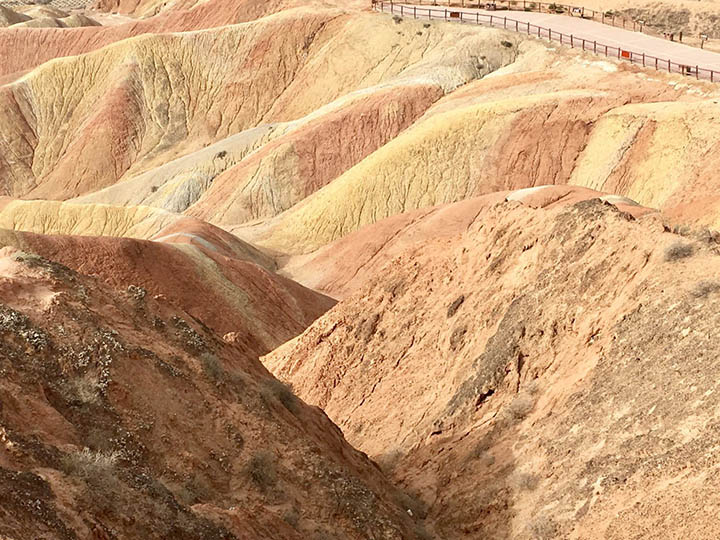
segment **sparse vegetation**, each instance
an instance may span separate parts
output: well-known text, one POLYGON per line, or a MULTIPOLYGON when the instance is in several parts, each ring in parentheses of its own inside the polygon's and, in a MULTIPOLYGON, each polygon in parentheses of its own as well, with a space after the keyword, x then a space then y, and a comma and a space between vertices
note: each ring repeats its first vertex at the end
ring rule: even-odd
POLYGON ((282 519, 291 526, 296 529, 298 528, 300 518, 300 514, 296 508, 291 508, 284 511, 282 515, 282 519))
POLYGON ((544 516, 540 516, 536 518, 528 525, 528 529, 532 537, 537 540, 549 540, 555 537, 558 532, 557 524, 550 518, 544 516))
POLYGON ((703 298, 707 296, 712 293, 717 292, 720 288, 720 281, 714 280, 702 280, 697 282, 691 291, 692 295, 698 298, 703 298))
POLYGON ((275 378, 271 378, 266 380, 261 391, 261 395, 265 403, 269 405, 274 401, 278 401, 289 411, 295 415, 299 409, 299 403, 298 399, 293 392, 290 386, 275 378))
POLYGON ((520 393, 515 397, 507 407, 507 412, 511 419, 518 420, 522 420, 531 412, 534 407, 534 399, 528 393, 520 393))
POLYGON ((100 388, 100 381, 97 375, 92 372, 88 372, 79 377, 68 380, 65 384, 66 393, 68 400, 72 403, 84 405, 96 403, 99 401, 101 395, 100 388))
POLYGON ((518 490, 531 491, 535 490, 539 483, 539 479, 536 475, 529 473, 524 472, 520 472, 515 475, 513 483, 518 490))
POLYGON ((127 294, 136 301, 140 301, 144 299, 148 291, 141 287, 132 284, 127 287, 127 294))
POLYGON ((381 469, 388 474, 391 474, 400 461, 404 455, 401 451, 396 449, 385 453, 382 455, 377 457, 376 460, 381 469))
POLYGON ((84 448, 83 450, 66 454, 62 457, 62 464, 64 469, 67 473, 84 479, 93 485, 100 484, 110 485, 110 478, 115 478, 115 470, 116 464, 120 456, 119 452, 115 451, 104 453, 84 448))
POLYGON ((676 241, 665 249, 664 254, 664 260, 667 262, 671 262, 687 258, 693 255, 694 251, 694 246, 688 242, 676 241))
POLYGON ((275 485, 277 481, 277 477, 276 460, 273 454, 267 451, 261 451, 253 456, 250 460, 247 467, 247 473, 250 478, 257 486, 263 490, 267 490, 275 485))

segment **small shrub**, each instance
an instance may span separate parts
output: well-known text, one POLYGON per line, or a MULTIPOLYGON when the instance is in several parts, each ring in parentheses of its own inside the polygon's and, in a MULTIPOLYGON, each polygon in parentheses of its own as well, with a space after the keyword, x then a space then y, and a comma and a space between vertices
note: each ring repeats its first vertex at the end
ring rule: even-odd
POLYGON ((404 456, 403 452, 397 449, 385 453, 377 457, 376 460, 377 463, 383 471, 387 474, 392 474, 399 462, 404 456))
POLYGON ((503 47, 508 48, 514 47, 512 46, 514 45, 510 42, 506 40, 502 40, 500 43, 503 47))
POLYGON ((536 489, 539 483, 539 479, 536 475, 529 473, 523 473, 525 472, 516 474, 514 479, 514 483, 517 489, 522 490, 528 491, 532 491, 536 489))
POLYGON ((202 353, 199 358, 204 372, 210 379, 216 382, 222 382, 225 378, 225 372, 217 356, 211 353, 202 353))
POLYGON ((64 455, 61 460, 62 466, 67 474, 81 478, 94 487, 102 487, 105 489, 109 489, 117 484, 116 469, 116 464, 120 456, 119 452, 115 451, 106 453, 93 451, 87 448, 80 451, 64 455))
POLYGON ((292 390, 288 385, 277 379, 272 378, 267 380, 261 393, 263 399, 268 405, 274 400, 278 401, 289 411, 295 415, 299 409, 299 402, 292 390))
POLYGON ((275 460, 274 456, 270 452, 262 451, 253 456, 249 462, 247 468, 247 472, 250 478, 257 486, 263 490, 269 489, 275 485, 277 481, 277 474, 275 460))
POLYGON ((521 393, 516 396, 507 408, 507 412, 512 419, 517 420, 522 420, 531 412, 534 407, 534 400, 529 394, 521 393))
POLYGON ((66 396, 71 403, 81 405, 86 405, 96 403, 100 400, 101 390, 99 377, 95 373, 89 372, 79 377, 68 380, 65 386, 66 390, 66 396))
POLYGON ((151 187, 151 192, 153 193, 157 192, 159 188, 157 188, 159 187, 154 185, 152 186, 151 187))
POLYGON ((296 508, 292 508, 285 511, 282 515, 282 519, 291 526, 296 529, 298 528, 300 517, 299 513, 296 508))
POLYGON ((691 291, 692 295, 698 298, 703 298, 714 292, 720 291, 720 282, 713 280, 702 280, 695 284, 695 285, 691 291))
POLYGON ((399 15, 395 14, 392 18, 396 25, 401 23, 403 19, 399 15))
POLYGON ((424 22, 423 27, 427 29, 428 28, 430 28, 431 24, 429 23, 425 23, 424 22))
POLYGON ((222 159, 226 157, 227 155, 227 151, 223 150, 222 150, 215 154, 214 158, 217 159, 222 159))
POLYGON ((550 518, 542 516, 534 519, 528 526, 529 531, 532 537, 537 540, 549 540, 557 536, 558 532, 557 524, 550 518))
POLYGON ((694 252, 694 248, 692 244, 680 241, 677 241, 666 248, 664 254, 664 260, 668 262, 676 261, 685 258, 692 256, 694 252))
POLYGON ((180 503, 186 505, 192 505, 211 501, 213 497, 213 491, 211 485, 202 477, 194 474, 189 480, 182 485, 174 494, 180 503))

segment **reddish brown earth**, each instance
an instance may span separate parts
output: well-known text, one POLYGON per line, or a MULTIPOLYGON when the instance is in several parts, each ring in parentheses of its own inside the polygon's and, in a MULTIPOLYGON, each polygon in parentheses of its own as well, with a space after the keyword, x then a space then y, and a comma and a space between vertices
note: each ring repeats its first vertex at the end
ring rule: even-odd
POLYGON ((0 539, 240 538, 245 539, 718 538, 720 407, 717 360, 720 292, 719 234, 702 228, 719 225, 717 121, 720 105, 718 86, 540 42, 517 33, 372 13, 367 3, 290 0, 99 0, 96 10, 73 13, 73 24, 103 24, 84 28, 29 28, 64 18, 53 6, 1 14, 0 60, 0 194, 0 267, 0 539))
POLYGON ((220 251, 210 236, 200 236, 195 232, 175 232, 171 230, 160 233, 168 242, 158 242, 127 238, 76 236, 50 236, 19 232, 0 231, 0 244, 12 245, 55 261, 83 274, 97 277, 116 290, 133 291, 137 294, 163 298, 192 316, 220 337, 231 332, 246 354, 256 357, 266 353, 304 330, 309 324, 333 305, 333 301, 269 270, 244 257, 220 251))
POLYGON ((59 28, 8 28, 0 29, 0 57, 4 59, 0 66, 0 77, 18 76, 27 70, 57 57, 76 55, 93 51, 124 39, 145 34, 154 34, 191 31, 250 21, 292 6, 293 1, 275 0, 268 1, 252 0, 210 0, 185 7, 181 5, 150 18, 113 26, 65 29, 59 28))
POLYGON ((346 538, 415 538, 418 526, 405 511, 407 497, 390 485, 373 463, 345 442, 340 432, 319 409, 305 405, 269 375, 253 355, 232 339, 221 340, 191 315, 161 297, 114 290, 97 280, 40 257, 6 247, 0 250, 0 374, 0 535, 9 538, 299 538, 332 536, 346 538))
POLYGON ((465 231, 488 209, 505 201, 517 201, 530 207, 550 209, 598 197, 610 201, 623 211, 638 217, 655 211, 637 205, 620 197, 601 193, 581 187, 549 185, 512 191, 505 191, 468 199, 460 202, 432 207, 397 215, 356 231, 308 255, 291 257, 283 263, 282 272, 296 281, 336 298, 343 298, 361 288, 382 270, 386 264, 411 248, 429 242, 453 238, 465 231))
POLYGON ((481 209, 461 233, 411 244, 300 336, 263 359, 266 365, 308 402, 319 405, 342 428, 351 443, 380 461, 392 478, 421 495, 441 538, 618 538, 715 537, 720 465, 713 450, 720 443, 717 383, 720 378, 714 351, 718 349, 720 248, 716 233, 698 231, 689 236, 674 235, 656 212, 635 218, 596 198, 573 204, 535 210, 510 201, 481 209))

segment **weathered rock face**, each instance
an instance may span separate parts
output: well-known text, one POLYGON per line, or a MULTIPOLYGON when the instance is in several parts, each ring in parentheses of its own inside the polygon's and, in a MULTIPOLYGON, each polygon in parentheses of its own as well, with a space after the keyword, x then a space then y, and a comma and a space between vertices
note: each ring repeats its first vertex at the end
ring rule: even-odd
POLYGON ((460 202, 422 209, 394 216, 360 229, 308 255, 293 257, 283 262, 282 273, 307 286, 336 298, 341 299, 363 287, 379 273, 390 261, 422 243, 454 238, 468 229, 488 208, 505 201, 516 201, 533 208, 552 208, 595 198, 610 202, 622 210, 638 217, 656 211, 640 206, 628 199, 573 186, 559 186, 550 185, 505 192, 498 192, 465 200, 460 202))
POLYGON ((333 305, 332 300, 275 274, 266 258, 256 258, 252 251, 242 251, 206 230, 170 229, 161 233, 160 241, 148 241, 126 238, 105 238, 82 236, 52 236, 0 230, 0 245, 13 246, 59 262, 85 274, 97 277, 116 289, 138 288, 150 296, 161 296, 191 315, 219 337, 233 331, 241 338, 245 354, 255 358, 268 352, 301 332, 313 321, 333 305))
POLYGON ((596 199, 540 211, 511 201, 480 210, 459 235, 414 243, 385 265, 364 287, 347 297, 300 336, 263 359, 266 365, 308 402, 320 405, 343 430, 351 443, 381 461, 395 478, 422 494, 441 536, 512 538, 660 536, 690 533, 705 537, 717 535, 716 529, 702 529, 714 509, 700 501, 714 500, 720 476, 710 473, 719 463, 710 450, 719 443, 716 362, 720 260, 716 234, 685 238, 667 231, 656 213, 637 220, 596 199))
POLYGON ((0 535, 15 538, 211 538, 303 538, 319 534, 345 538, 414 538, 417 526, 401 506, 403 495, 388 484, 375 465, 345 442, 340 432, 319 409, 307 406, 276 380, 235 340, 223 341, 191 315, 162 298, 135 286, 120 294, 95 280, 44 258, 5 247, 0 252, 0 440, 0 535))
POLYGON ((489 193, 547 184, 571 184, 626 196, 646 206, 677 212, 679 207, 697 208, 697 213, 685 212, 683 217, 711 226, 717 221, 716 204, 706 200, 718 166, 714 120, 717 113, 717 89, 706 84, 690 95, 663 75, 652 79, 609 62, 595 61, 564 51, 547 52, 533 47, 521 51, 516 62, 439 100, 413 125, 300 204, 271 220, 233 230, 247 239, 285 253, 307 253, 377 220, 418 208, 447 203, 489 193))
MULTIPOLYGON (((487 39, 474 30, 397 32, 395 22, 368 14, 349 14, 336 9, 307 10, 292 10, 244 24, 191 33, 137 37, 86 55, 61 59, 44 65, 14 83, 0 87, 0 98, 4 105, 0 118, 0 188, 8 196, 57 199, 66 199, 91 193, 134 177, 244 132, 248 135, 211 155, 197 154, 205 173, 197 178, 164 178, 177 190, 188 190, 184 205, 152 190, 145 198, 181 211, 197 200, 217 176, 261 143, 263 125, 299 119, 287 137, 274 141, 264 152, 218 180, 218 189, 198 215, 209 215, 221 222, 220 215, 241 222, 253 216, 277 213, 304 198, 399 133, 444 93, 513 60, 514 48, 490 47, 487 39), (487 46, 490 61, 478 68, 466 49, 447 57, 448 44, 457 42, 478 52, 487 46), (293 195, 276 207, 265 200, 289 183, 293 195), (377 40, 360 55, 347 48, 371 32, 377 40), (337 126, 348 124, 343 139, 332 139, 326 133, 337 133, 337 126), (237 210, 215 204, 217 199, 229 199, 237 210), (401 90, 397 96, 382 85, 390 81, 401 90), (228 194, 229 186, 239 182, 244 190, 228 194), (353 124, 361 130, 362 137, 349 137, 353 124), (343 156, 334 160, 323 159, 322 151, 343 156), (319 159, 316 167, 307 163, 314 154, 319 159), (343 97, 327 111, 318 109, 343 97), (246 132, 259 129, 259 141, 246 132), (363 89, 367 98, 348 93, 363 89), (239 155, 227 155, 235 148, 239 155)), ((162 187, 145 176, 144 190, 162 187)), ((121 202, 95 197, 93 201, 121 202)))

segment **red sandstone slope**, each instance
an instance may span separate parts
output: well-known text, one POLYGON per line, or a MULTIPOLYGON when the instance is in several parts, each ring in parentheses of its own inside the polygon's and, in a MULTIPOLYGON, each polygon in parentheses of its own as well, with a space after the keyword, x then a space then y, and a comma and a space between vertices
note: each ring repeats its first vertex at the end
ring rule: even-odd
POLYGON ((341 299, 362 287, 376 276, 391 260, 412 248, 442 239, 451 239, 464 232, 491 207, 504 201, 517 201, 529 207, 550 209, 598 197, 615 204, 619 209, 637 217, 655 211, 636 205, 628 199, 579 187, 549 185, 510 191, 498 192, 450 204, 435 206, 397 215, 380 221, 348 235, 308 255, 295 256, 284 262, 282 272, 294 280, 333 297, 341 299))
POLYGON ((0 230, 0 245, 11 245, 56 261, 86 275, 96 276, 116 290, 129 291, 133 294, 151 297, 161 296, 205 325, 219 337, 232 332, 234 340, 250 355, 256 357, 269 351, 301 332, 314 320, 332 306, 332 300, 284 278, 244 257, 220 251, 211 236, 185 232, 162 231, 161 236, 167 243, 126 238, 75 236, 51 236, 0 230))
POLYGON ((114 26, 65 29, 57 28, 0 28, 0 57, 3 61, 0 65, 0 83, 10 81, 12 73, 18 75, 54 58, 82 54, 98 49, 112 43, 138 35, 192 31, 251 21, 287 8, 296 6, 296 2, 280 0, 209 0, 184 9, 182 5, 168 10, 154 17, 114 26))
POLYGON ((367 458, 346 444, 340 432, 319 409, 306 406, 266 372, 258 361, 235 343, 224 343, 189 314, 165 301, 130 290, 121 294, 93 279, 46 259, 9 248, 0 249, 0 505, 0 536, 11 538, 79 538, 296 539, 312 537, 372 538, 415 538, 414 525, 405 510, 403 495, 392 488, 367 458))
POLYGON ((717 236, 706 232, 691 238, 669 233, 657 214, 635 219, 596 199, 540 211, 509 202, 479 211, 465 232, 410 246, 297 338, 263 359, 268 367, 309 402, 322 406, 355 446, 380 459, 395 478, 422 495, 441 536, 451 538, 715 538, 719 532, 714 520, 720 487, 717 456, 720 397, 717 392, 720 313, 720 260, 717 236))

